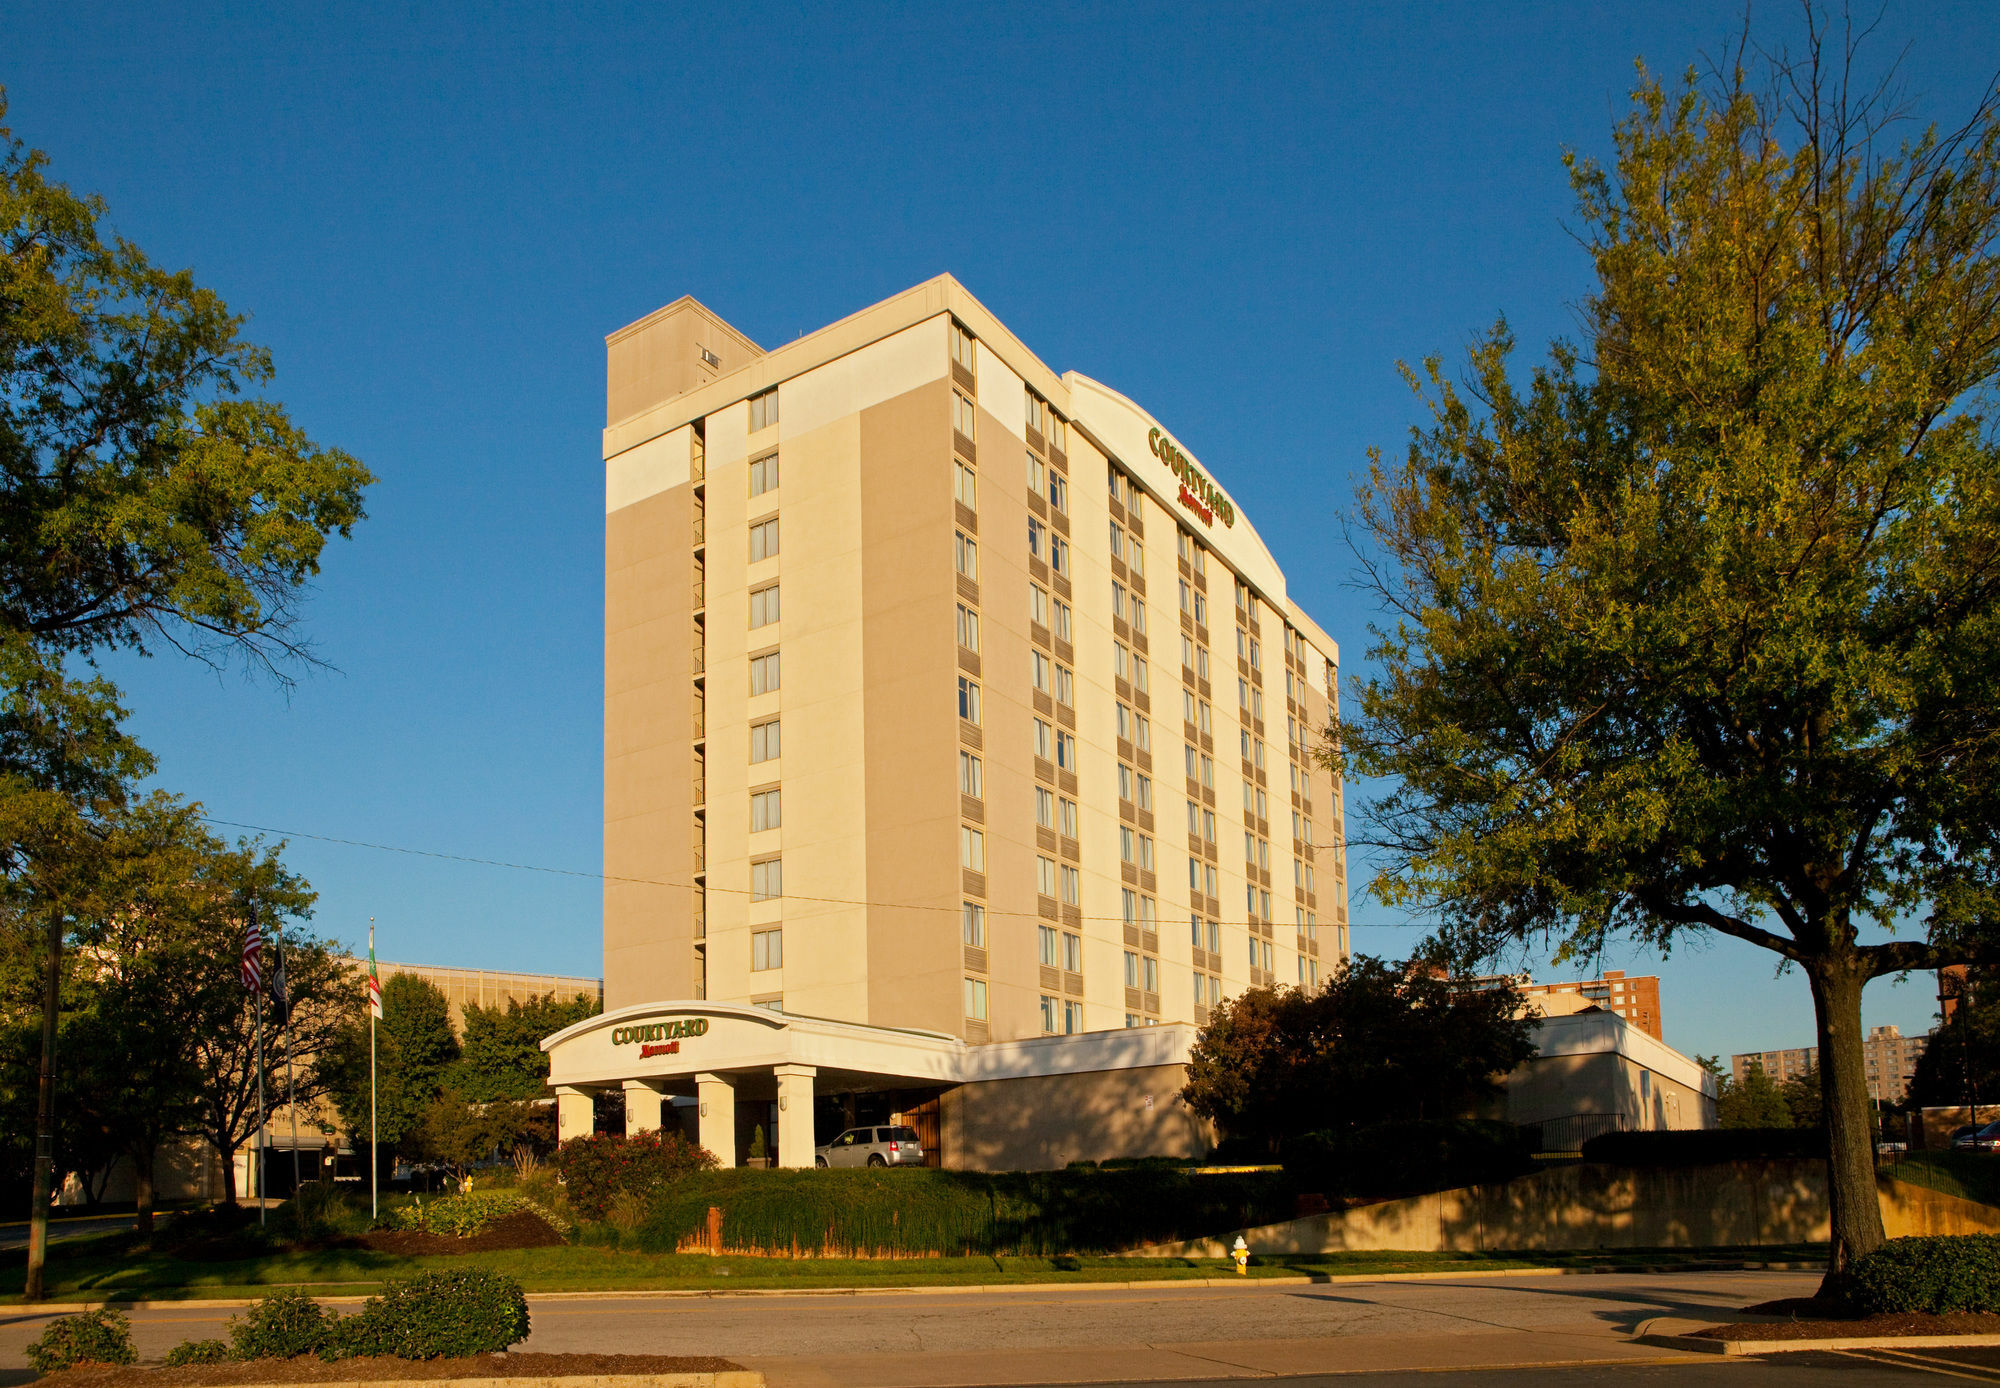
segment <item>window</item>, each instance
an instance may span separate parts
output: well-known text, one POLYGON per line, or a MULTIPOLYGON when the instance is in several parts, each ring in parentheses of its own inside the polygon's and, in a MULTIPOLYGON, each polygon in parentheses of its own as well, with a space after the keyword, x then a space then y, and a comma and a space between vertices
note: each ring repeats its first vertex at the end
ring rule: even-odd
POLYGON ((1026 426, 1038 433, 1045 433, 1048 414, 1048 405, 1029 387, 1025 391, 1026 426))
POLYGON ((953 425, 956 432, 969 440, 976 439, 975 409, 971 401, 962 393, 953 391, 953 425))
POLYGON ((1032 453, 1024 454, 1026 461, 1027 485, 1030 494, 1039 495, 1043 487, 1046 470, 1044 464, 1032 453))
POLYGON ((1143 959, 1143 991, 1156 994, 1159 990, 1159 961, 1154 957, 1146 955, 1143 959))
POLYGON ((1047 527, 1037 518, 1030 516, 1028 520, 1028 548, 1030 556, 1034 558, 1042 558, 1045 551, 1047 536, 1047 527))
POLYGON ((1079 933, 1063 932, 1063 966, 1066 971, 1079 974, 1082 970, 1081 946, 1082 942, 1079 933))
POLYGON ((753 902, 778 898, 782 895, 781 882, 781 861, 776 858, 751 863, 751 891, 750 898, 753 902))
POLYGON ((1206 700, 1198 702, 1197 709, 1198 713, 1197 724, 1201 732, 1205 734, 1212 734, 1212 713, 1211 706, 1206 700))
POLYGON ((1184 757, 1186 776, 1191 780, 1197 780, 1199 772, 1199 753, 1195 747, 1189 745, 1184 747, 1184 757))
POLYGON ((1070 543, 1066 540, 1053 534, 1049 536, 1050 564, 1054 572, 1066 575, 1070 572, 1070 543))
POLYGON ((1078 835, 1078 815, 1076 802, 1065 798, 1060 798, 1058 804, 1058 828, 1061 835, 1075 839, 1078 835))
POLYGON ((1067 732, 1057 732, 1056 737, 1056 764, 1063 769, 1074 771, 1077 767, 1076 741, 1074 735, 1067 732))
POLYGON ((751 971, 761 971, 781 968, 783 964, 782 931, 778 930, 754 931, 751 936, 752 952, 751 971))
POLYGON ((1200 830, 1200 804, 1193 800, 1186 801, 1187 809, 1188 832, 1192 838, 1199 838, 1200 830))
POLYGON ((1184 669, 1192 670, 1195 663, 1195 646, 1191 637, 1183 635, 1181 639, 1181 652, 1184 669))
POLYGON ((1036 883, 1038 894, 1053 899, 1057 893, 1057 866, 1054 860, 1039 854, 1036 859, 1036 883))
POLYGON ((1198 625, 1206 625, 1207 620, 1206 611, 1206 595, 1198 591, 1194 594, 1194 619, 1198 625))
POLYGON ((1133 656, 1132 681, 1135 691, 1142 693, 1149 692, 1147 661, 1143 657, 1133 656))
POLYGON ((749 496, 754 497, 762 495, 779 486, 779 458, 775 454, 752 462, 749 466, 749 496))
POLYGON ((959 324, 954 321, 951 325, 951 346, 952 360, 968 372, 976 372, 975 339, 959 324))
POLYGON ((1053 603, 1055 620, 1053 632, 1055 638, 1066 642, 1071 640, 1071 605, 1057 598, 1053 603))
POLYGON ((977 509, 977 483, 976 474, 973 469, 962 461, 955 459, 955 499, 972 511, 977 509))
POLYGON ((980 690, 978 684, 961 675, 958 680, 958 713, 960 718, 969 723, 976 724, 980 723, 980 690))
POLYGON ((1261 719, 1264 713, 1261 691, 1254 688, 1251 693, 1251 711, 1254 718, 1261 719))
POLYGON ((962 604, 957 605, 956 630, 958 644, 969 651, 975 652, 979 651, 979 641, 978 614, 962 604))
POLYGON ((1138 988, 1140 981, 1139 957, 1135 952, 1127 951, 1123 953, 1124 969, 1124 983, 1127 988, 1138 988))
POLYGON ((1153 804, 1152 789, 1152 783, 1150 777, 1142 774, 1136 777, 1138 794, 1136 805, 1139 810, 1150 812, 1153 804))
POLYGON ((1249 662, 1252 670, 1260 670, 1260 645, 1257 639, 1252 638, 1249 643, 1249 662))
POLYGON ((1178 530, 1176 540, 1177 554, 1182 559, 1189 559, 1191 554, 1192 542, 1190 534, 1185 530, 1178 530))
POLYGON ((1196 698, 1191 690, 1183 690, 1183 712, 1184 722, 1190 725, 1195 724, 1196 714, 1196 698))
POLYGON ((960 532, 955 532, 955 562, 957 573, 976 582, 978 578, 978 551, 976 542, 960 532))
POLYGON ((987 984, 982 980, 966 977, 964 981, 965 1014, 969 1019, 984 1020, 987 1016, 987 984))
POLYGON ((1191 563, 1193 570, 1197 576, 1205 578, 1205 549, 1198 543, 1193 546, 1193 552, 1191 558, 1191 563))
POLYGON ((778 690, 780 683, 780 658, 777 651, 750 658, 750 692, 753 696, 778 690))
POLYGON ((1217 825, 1215 814, 1211 811, 1204 809, 1202 813, 1202 837, 1207 843, 1212 844, 1216 843, 1217 825))
POLYGON ((1066 514, 1068 509, 1067 500, 1067 480, 1063 475, 1051 469, 1048 474, 1048 498, 1051 505, 1056 511, 1066 514))
POLYGON ((1243 783, 1243 806, 1246 816, 1254 815, 1254 786, 1252 782, 1246 779, 1243 783))
POLYGON ((1114 641, 1114 671, 1116 678, 1125 679, 1129 678, 1131 655, 1127 648, 1121 643, 1114 641))
POLYGON ((1205 884, 1205 894, 1210 897, 1219 897, 1219 878, 1217 868, 1212 865, 1204 865, 1203 869, 1205 884))
POLYGON ((1052 744, 1053 732, 1050 724, 1037 717, 1033 720, 1034 730, 1034 754, 1044 760, 1050 760, 1053 750, 1052 744))
POLYGON ((1054 696, 1057 703, 1070 707, 1074 706, 1073 672, 1067 667, 1056 665, 1054 671, 1054 696))
POLYGON ((1152 836, 1143 834, 1138 837, 1139 855, 1139 869, 1144 872, 1150 872, 1154 870, 1155 857, 1155 842, 1152 836))
POLYGON ((1052 664, 1048 657, 1039 651, 1031 651, 1031 675, 1034 688, 1043 693, 1049 693, 1051 686, 1051 672, 1052 664))
POLYGON ((1125 863, 1136 863, 1136 845, 1137 835, 1135 830, 1127 826, 1121 826, 1119 831, 1120 837, 1120 851, 1121 861, 1125 863))
POLYGON ((1266 792, 1260 788, 1256 792, 1256 811, 1259 818, 1267 818, 1267 808, 1268 804, 1266 792))
POLYGON ((1110 521, 1109 526, 1109 536, 1110 556, 1114 559, 1123 561, 1125 549, 1125 533, 1122 527, 1115 521, 1110 521))
POLYGON ((961 751, 959 757, 961 790, 962 794, 977 798, 983 796, 983 770, 981 758, 967 751, 961 751))
POLYGON ((1060 966, 1061 959, 1058 932, 1054 927, 1044 925, 1038 927, 1038 955, 1040 964, 1046 967, 1055 968, 1060 966))
POLYGON ((1055 824, 1055 797, 1052 791, 1038 786, 1035 791, 1036 809, 1036 822, 1039 827, 1054 829, 1055 824))
POLYGON ((750 542, 749 557, 751 562, 759 561, 776 555, 779 551, 779 521, 776 516, 750 527, 750 542))
POLYGON ((1067 453, 1067 424, 1061 417, 1050 414, 1049 446, 1053 451, 1067 453))
MULTIPOLYGON (((1191 927, 1192 945, 1194 949, 1199 950, 1203 948, 1204 933, 1202 919, 1197 915, 1191 915, 1191 927)), ((1198 990, 1197 995, 1197 1003, 1201 998, 1198 990)))
POLYGON ((750 796, 751 832, 759 832, 779 828, 781 821, 781 794, 778 788, 754 793, 750 796))
POLYGON ((753 1002, 749 1005, 760 1010, 778 1014, 783 1014, 783 1003, 782 998, 771 998, 760 1001, 753 1002))
POLYGON ((1209 680, 1210 674, 1209 653, 1207 647, 1197 645, 1195 667, 1198 678, 1202 680, 1209 680))
POLYGON ((1038 625, 1048 626, 1049 595, 1038 584, 1030 583, 1030 617, 1032 622, 1038 625))
POLYGON ((1061 900, 1068 905, 1075 906, 1080 904, 1080 870, 1073 866, 1065 865, 1060 868, 1061 882, 1061 900))
POLYGON ((1130 741, 1132 726, 1132 712, 1123 702, 1115 704, 1115 725, 1117 739, 1130 741))
POLYGON ((1133 773, 1129 767, 1121 763, 1117 770, 1118 796, 1121 801, 1131 802, 1133 798, 1133 773))
POLYGON ((779 421, 779 401, 777 389, 773 389, 749 398, 749 429, 754 432, 775 424, 779 421))
POLYGON ((1199 859, 1191 856, 1188 861, 1190 886, 1191 892, 1199 892, 1201 888, 1201 869, 1202 865, 1199 859))
POLYGON ((1131 599, 1131 619, 1133 631, 1137 634, 1144 635, 1147 631, 1145 603, 1139 598, 1135 596, 1131 599))
POLYGON ((1123 585, 1115 581, 1112 585, 1112 614, 1115 619, 1124 620, 1127 615, 1127 591, 1123 585))
POLYGON ((755 764, 777 758, 781 755, 780 732, 780 720, 773 719, 752 726, 750 761, 755 764))
POLYGON ((985 869, 984 844, 983 832, 961 825, 961 866, 966 869, 983 873, 985 869))
POLYGON ((1063 1030, 1065 1034, 1077 1034, 1085 1030, 1083 1003, 1072 1001, 1065 1001, 1063 1005, 1063 1030))
POLYGON ((752 592, 750 596, 750 628, 755 629, 779 621, 780 603, 780 590, 778 585, 772 585, 752 592))
POLYGON ((1209 755, 1202 755, 1200 759, 1201 775, 1201 782, 1204 787, 1212 790, 1214 786, 1213 761, 1209 755))
POLYGON ((1053 1034, 1058 1032, 1060 1025, 1060 1000, 1050 995, 1040 995, 1040 1013, 1042 1030, 1046 1034, 1053 1034))
POLYGON ((1178 590, 1181 610, 1185 613, 1192 613, 1192 603, 1191 598, 1192 590, 1188 582, 1184 579, 1179 581, 1178 590))
POLYGON ((986 942, 985 921, 985 908, 977 903, 965 902, 962 905, 962 934, 964 944, 977 948, 983 948, 986 942))

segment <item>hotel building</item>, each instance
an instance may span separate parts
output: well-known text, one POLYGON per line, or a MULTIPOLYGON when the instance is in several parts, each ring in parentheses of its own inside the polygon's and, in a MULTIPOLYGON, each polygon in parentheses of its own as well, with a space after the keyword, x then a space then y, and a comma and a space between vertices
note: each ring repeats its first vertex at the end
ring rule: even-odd
POLYGON ((1106 385, 1046 366, 957 282, 944 275, 770 352, 685 297, 607 339, 604 904, 605 1016, 549 1040, 566 1131, 581 1130, 590 1093, 622 1087, 630 1127, 662 1122, 670 1098, 700 1107, 700 1137, 728 1159, 751 1124, 776 1126, 782 1163, 809 1164, 814 1136, 870 1110, 918 1122, 949 1165, 1018 1165, 1201 1145, 1201 1127, 1172 1098, 1196 1028, 1221 999, 1258 984, 1316 984, 1348 954, 1342 787, 1316 754, 1334 723, 1338 648, 1296 602, 1250 520, 1165 423, 1106 385))

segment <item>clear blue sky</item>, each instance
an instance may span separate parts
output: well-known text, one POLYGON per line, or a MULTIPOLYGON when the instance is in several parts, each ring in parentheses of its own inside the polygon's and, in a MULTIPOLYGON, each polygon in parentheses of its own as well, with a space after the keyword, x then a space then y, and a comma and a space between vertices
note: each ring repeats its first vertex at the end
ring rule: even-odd
MULTIPOLYGON (((0 9, 0 68, 17 134, 51 154, 56 177, 107 197, 115 230, 221 292, 277 356, 279 397, 316 437, 362 456, 382 478, 354 542, 333 548, 309 618, 331 672, 282 691, 166 660, 116 665, 167 784, 225 820, 592 873, 600 854, 602 335, 685 292, 697 295, 763 345, 779 344, 944 270, 956 274, 1055 369, 1081 369, 1146 403, 1229 487, 1357 670, 1372 613, 1350 578, 1339 526, 1367 446, 1399 449, 1415 414, 1395 361, 1457 350, 1502 311, 1529 345, 1567 329, 1589 267, 1563 229, 1569 206, 1560 151, 1604 152, 1639 56, 1670 74, 1728 48, 1740 5, 961 6, 108 4, 27 0, 0 9)), ((385 958, 596 974, 600 896, 594 880, 458 864, 295 839, 288 855, 321 892, 316 928, 354 943, 377 916, 385 958)), ((1687 1051, 1726 1052, 1810 1041, 1807 990, 1759 951, 1723 942, 1660 963, 1668 1039, 1687 1051)), ((1962 114, 2000 55, 2000 13, 1989 3, 1890 4, 1874 53, 1910 48, 1904 69, 1922 111, 1962 114)), ((1870 989, 1868 1021, 1929 1026, 1928 981, 1870 989)), ((1768 2, 1757 16, 1767 42, 1797 38, 1797 8, 1768 2)), ((1357 949, 1398 955, 1411 931, 1359 928, 1357 949)), ((1645 972, 1657 961, 1633 952, 1605 963, 1645 972)), ((1357 922, 1394 919, 1357 897, 1357 922)))

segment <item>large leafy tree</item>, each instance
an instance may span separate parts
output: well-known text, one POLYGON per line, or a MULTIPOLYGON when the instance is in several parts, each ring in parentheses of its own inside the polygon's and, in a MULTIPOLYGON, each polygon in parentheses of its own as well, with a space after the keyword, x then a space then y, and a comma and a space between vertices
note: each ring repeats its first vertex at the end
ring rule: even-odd
POLYGON ((2000 452, 1986 414, 2000 361, 2000 104, 1990 92, 1964 127, 1888 147, 1886 96, 1845 86, 1853 55, 1831 51, 1816 32, 1802 61, 1775 60, 1758 90, 1742 68, 1670 88, 1643 72, 1608 166, 1571 158, 1579 234, 1597 274, 1574 340, 1519 381, 1504 323, 1473 346, 1463 386, 1433 361, 1413 381, 1432 413, 1399 467, 1377 460, 1360 499, 1372 579, 1396 617, 1374 650, 1381 674, 1357 686, 1360 718, 1341 731, 1357 772, 1391 779, 1370 815, 1388 866, 1374 886, 1386 901, 1435 909, 1449 932, 1481 949, 1532 938, 1587 957, 1617 931, 1665 949, 1687 932, 1716 932, 1762 947, 1804 975, 1815 1005, 1830 1156, 1831 1281, 1884 1238, 1874 1185, 1860 1002, 1869 979, 1968 958, 1994 936, 2000 684, 2000 452))
MULTIPOLYGON (((362 516, 369 471, 352 457, 309 440, 280 406, 255 394, 273 378, 269 354, 239 337, 242 320, 188 272, 155 267, 137 246, 99 230, 105 205, 50 180, 45 158, 0 123, 0 887, 8 896, 8 922, 45 936, 42 1090, 52 1089, 61 949, 91 875, 104 824, 152 762, 124 731, 113 684, 78 668, 106 653, 174 650, 219 665, 238 661, 284 681, 291 666, 313 657, 298 628, 300 601, 331 535, 345 536, 362 516)), ((27 1293, 39 1297, 45 1232, 38 1216, 29 1249, 27 1293)))
POLYGON ((461 1052, 452 1082, 466 1099, 477 1101, 541 1099, 547 1095, 548 1055, 539 1048, 542 1039, 601 1012, 601 1000, 583 993, 564 1000, 550 993, 487 1007, 475 1003, 465 1006, 461 1052))
MULTIPOLYGON (((418 1156, 418 1133, 426 1112, 443 1091, 460 1056, 460 1045, 451 1023, 448 1000, 439 988, 419 976, 397 973, 382 984, 383 1018, 376 1024, 374 1108, 376 1138, 385 1150, 418 1156)), ((322 1052, 317 1068, 357 1150, 370 1140, 370 1028, 365 1009, 358 1002, 343 1018, 322 1052)))
POLYGON ((1273 1147, 1306 1130, 1341 1132, 1388 1120, 1461 1118, 1498 1092, 1500 1078, 1534 1055, 1531 1018, 1518 990, 1502 979, 1482 988, 1468 988, 1428 961, 1403 966, 1360 954, 1346 963, 1318 990, 1252 988, 1214 1008, 1191 1052, 1182 1098, 1193 1111, 1218 1123, 1227 1135, 1273 1147))

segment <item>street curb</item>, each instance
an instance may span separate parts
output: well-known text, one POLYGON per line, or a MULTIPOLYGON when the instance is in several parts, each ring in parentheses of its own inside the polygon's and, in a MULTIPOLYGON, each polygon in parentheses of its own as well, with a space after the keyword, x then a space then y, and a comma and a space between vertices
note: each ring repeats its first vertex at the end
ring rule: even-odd
MULTIPOLYGON (((1768 1271, 1824 1271, 1822 1261, 1794 1262, 1727 1262, 1720 1264, 1667 1264, 1613 1267, 1450 1270, 1389 1273, 1355 1273, 1254 1277, 1174 1278, 990 1284, 768 1288, 670 1288, 526 1293, 528 1303, 601 1300, 903 1295, 979 1295, 1107 1290, 1325 1285, 1351 1283, 1606 1275, 1674 1275, 1691 1272, 1768 1271)), ((103 1309, 150 1311, 199 1308, 242 1309, 263 1298, 116 1299, 65 1303, 0 1302, 0 1315, 59 1315, 103 1309)), ((314 1295, 323 1306, 360 1306, 367 1299, 365 1295, 314 1295)))
POLYGON ((1642 1334, 1634 1338, 1635 1342, 1657 1347, 1728 1357, 1739 1357, 1777 1353, 1871 1349, 1970 1348, 2000 1346, 1999 1334, 1847 1337, 1807 1340, 1724 1340, 1696 1335, 1642 1334))

